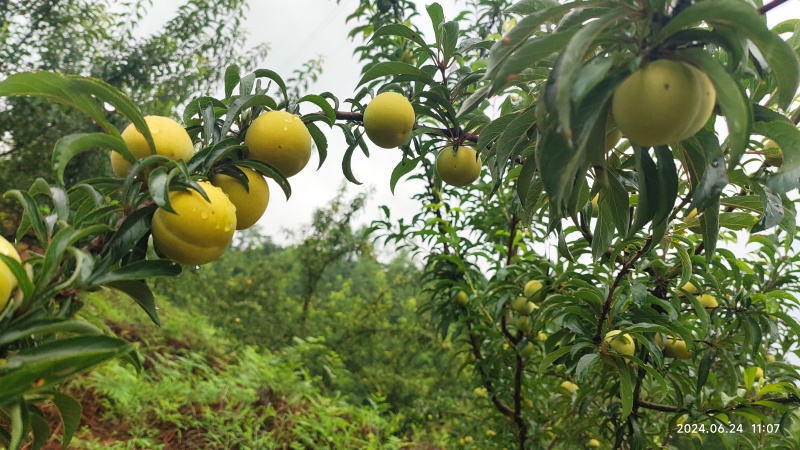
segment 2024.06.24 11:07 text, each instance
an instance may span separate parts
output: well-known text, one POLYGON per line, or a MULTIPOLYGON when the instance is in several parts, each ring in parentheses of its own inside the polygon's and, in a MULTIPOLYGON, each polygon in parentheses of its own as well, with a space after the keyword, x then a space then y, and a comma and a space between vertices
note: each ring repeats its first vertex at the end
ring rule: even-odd
MULTIPOLYGON (((686 423, 677 425, 676 432, 680 434, 685 433, 742 433, 747 427, 740 424, 715 424, 717 423, 706 424, 686 423)), ((780 429, 780 424, 750 424, 751 432, 758 433, 777 433, 780 429)))

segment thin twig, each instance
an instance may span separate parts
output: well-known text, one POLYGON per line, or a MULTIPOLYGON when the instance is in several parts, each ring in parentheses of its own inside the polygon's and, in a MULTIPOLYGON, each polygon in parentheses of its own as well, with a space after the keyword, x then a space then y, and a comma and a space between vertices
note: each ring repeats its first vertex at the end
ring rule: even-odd
POLYGON ((613 301, 615 292, 618 286, 624 277, 641 257, 649 251, 652 241, 652 236, 648 236, 646 239, 645 245, 634 255, 627 261, 623 265, 609 289, 608 295, 602 310, 594 340, 596 344, 600 344, 603 325, 611 308, 613 301))
POLYGON ((765 14, 780 5, 788 1, 789 0, 773 0, 773 1, 766 4, 759 8, 758 11, 761 14, 765 14))
MULTIPOLYGON (((417 125, 415 124, 414 128, 425 128, 429 130, 433 133, 438 133, 451 138, 460 138, 464 141, 468 141, 477 143, 479 136, 471 133, 465 133, 459 128, 433 128, 417 125)), ((336 111, 335 116, 337 120, 342 120, 358 122, 363 122, 363 114, 358 112, 336 111)), ((324 111, 320 111, 314 114, 325 115, 324 111)))

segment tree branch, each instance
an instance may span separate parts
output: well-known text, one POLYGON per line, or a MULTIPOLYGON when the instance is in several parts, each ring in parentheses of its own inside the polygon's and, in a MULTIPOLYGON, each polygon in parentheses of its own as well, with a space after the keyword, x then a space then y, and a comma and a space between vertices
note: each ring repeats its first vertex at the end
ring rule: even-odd
POLYGON ((469 338, 473 353, 476 358, 476 362, 475 366, 481 376, 484 386, 489 394, 491 400, 497 409, 504 415, 514 420, 515 418, 515 411, 505 404, 502 400, 497 397, 494 385, 488 377, 482 363, 483 359, 478 340, 476 335, 474 334, 472 325, 468 323, 469 338))
MULTIPOLYGON (((689 412, 689 409, 681 409, 675 406, 649 402, 644 400, 636 399, 634 405, 644 408, 662 412, 674 413, 683 412, 689 412)), ((767 397, 755 399, 755 401, 768 401, 783 404, 787 404, 791 403, 800 404, 800 399, 796 397, 785 397, 771 398, 767 397)), ((724 412, 733 411, 737 409, 751 407, 748 405, 740 405, 742 404, 722 409, 709 409, 701 412, 708 415, 718 414, 724 412)))
POLYGON ((519 430, 518 440, 519 450, 525 450, 525 446, 528 432, 527 427, 522 417, 522 384, 524 361, 521 355, 517 352, 516 359, 516 364, 514 378, 514 415, 513 419, 519 430))
POLYGON ((675 413, 681 411, 676 407, 671 405, 667 405, 649 402, 641 399, 635 399, 635 406, 658 411, 665 412, 671 412, 675 413))
POLYGON ((603 325, 611 308, 616 290, 621 281, 639 259, 649 251, 652 241, 652 236, 648 236, 646 239, 645 245, 627 261, 624 263, 609 289, 609 292, 599 319, 596 333, 593 340, 598 345, 601 341, 603 325))
POLYGON ((788 1, 789 0, 773 0, 759 8, 758 11, 761 14, 765 14, 780 5, 788 1))
MULTIPOLYGON (((433 128, 422 126, 415 124, 413 129, 424 128, 429 130, 433 133, 437 133, 452 138, 460 138, 464 141, 474 142, 477 143, 479 136, 471 133, 464 133, 462 129, 458 128, 433 128)), ((363 122, 363 113, 340 111, 336 111, 335 116, 337 120, 341 120, 359 122, 363 122)), ((325 115, 324 111, 320 111, 314 114, 325 115)))

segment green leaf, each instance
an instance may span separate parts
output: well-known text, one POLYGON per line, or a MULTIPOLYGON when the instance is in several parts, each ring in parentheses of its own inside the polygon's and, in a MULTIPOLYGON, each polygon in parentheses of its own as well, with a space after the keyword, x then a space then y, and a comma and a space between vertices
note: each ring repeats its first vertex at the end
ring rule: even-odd
POLYGON ((716 249, 719 232, 719 199, 709 205, 703 214, 698 218, 705 248, 706 261, 710 263, 713 259, 714 253, 716 249))
POLYGON ((230 98, 236 85, 238 85, 240 81, 239 67, 236 65, 231 65, 226 68, 224 75, 224 84, 225 98, 230 98))
POLYGON ((526 69, 536 67, 539 62, 560 50, 569 42, 578 29, 534 37, 521 46, 509 57, 499 65, 488 70, 484 78, 492 80, 490 95, 495 95, 501 92, 509 85, 515 83, 515 77, 526 69))
POLYGON ((607 78, 608 73, 613 65, 613 59, 605 56, 601 56, 592 59, 581 67, 576 75, 573 83, 571 95, 575 104, 580 105, 587 94, 594 90, 601 82, 607 78))
POLYGON ((673 244, 673 248, 675 249, 678 256, 680 260, 681 268, 681 274, 678 282, 678 286, 683 286, 690 281, 692 273, 692 265, 690 257, 687 251, 681 243, 680 241, 675 241, 673 244))
POLYGON ((750 232, 755 233, 769 229, 780 224, 785 216, 785 211, 783 206, 781 197, 773 192, 766 186, 759 186, 762 188, 757 190, 759 194, 759 204, 760 208, 754 210, 761 215, 757 223, 751 228, 750 232))
POLYGON ((241 112, 249 108, 258 107, 266 107, 272 110, 276 109, 277 105, 271 97, 263 94, 256 94, 254 95, 248 95, 235 98, 231 103, 227 111, 225 119, 220 129, 220 135, 224 137, 227 136, 235 120, 240 116, 241 112))
POLYGON ((422 159, 422 156, 412 159, 404 159, 399 163, 395 167, 392 172, 390 179, 390 189, 393 195, 396 186, 398 182, 401 178, 409 173, 417 167, 422 159))
MULTIPOLYGON (((373 34, 372 39, 384 36, 399 36, 413 41, 416 43, 427 52, 429 56, 433 56, 434 54, 419 34, 403 24, 388 24, 380 27, 373 34)), ((434 31, 438 28, 434 27, 434 31)))
POLYGON ((765 136, 772 140, 780 147, 784 160, 779 170, 774 174, 768 176, 766 184, 769 189, 777 194, 783 194, 799 187, 800 187, 800 130, 792 123, 780 121, 773 121, 768 123, 760 122, 755 123, 753 129, 754 132, 765 136))
POLYGON ((534 208, 538 201, 543 191, 543 186, 540 178, 536 176, 536 161, 534 156, 530 155, 525 160, 517 179, 517 191, 522 207, 522 219, 525 224, 529 224, 533 220, 534 208))
POLYGON ((116 281, 104 282, 105 286, 122 292, 134 299, 147 314, 156 325, 160 326, 160 322, 155 304, 155 300, 151 290, 146 283, 139 281, 121 279, 116 281))
POLYGON ((47 98, 74 108, 86 114, 103 127, 106 131, 119 133, 105 117, 105 111, 95 99, 76 89, 72 78, 68 78, 56 73, 44 71, 11 74, 4 80, 0 82, 0 96, 34 96, 47 98))
POLYGON ((360 86, 370 81, 381 78, 399 75, 414 75, 420 77, 425 80, 426 84, 434 84, 435 82, 433 78, 429 76, 422 70, 410 64, 398 61, 391 61, 387 62, 381 62, 374 65, 364 74, 358 84, 360 86))
POLYGON ((80 402, 69 396, 56 392, 51 393, 53 403, 56 405, 63 424, 63 431, 62 448, 66 450, 74 434, 80 426, 82 408, 80 402))
POLYGON ((565 199, 569 197, 576 176, 582 165, 586 164, 580 153, 569 145, 563 135, 551 129, 542 135, 541 130, 536 145, 536 160, 538 164, 538 170, 545 190, 547 194, 554 217, 558 217, 563 209, 565 199))
POLYGON ((622 419, 625 420, 630 414, 632 410, 634 398, 633 393, 633 387, 635 376, 622 358, 614 358, 614 361, 617 366, 620 384, 620 396, 622 403, 622 419))
MULTIPOLYGON (((436 32, 444 20, 444 13, 442 7, 437 3, 435 2, 431 4, 426 6, 426 10, 431 20, 433 30, 436 32)), ((438 38, 438 33, 435 33, 437 37, 437 47, 439 43, 438 38)))
POLYGON ((158 207, 162 208, 170 213, 177 214, 175 210, 171 206, 169 198, 169 191, 170 177, 167 173, 167 168, 162 166, 153 170, 148 177, 148 186, 151 197, 158 207))
POLYGON ((202 111, 205 111, 210 105, 212 112, 216 109, 222 112, 227 111, 227 105, 221 101, 212 97, 207 96, 203 96, 194 99, 188 103, 183 113, 183 121, 186 123, 190 122, 195 115, 202 119, 202 111))
POLYGON ((595 363, 600 359, 599 354, 595 353, 591 353, 585 355, 580 358, 576 366, 575 371, 576 376, 579 382, 582 382, 595 363))
MULTIPOLYGON (((11 405, 9 413, 11 420, 11 439, 8 448, 11 450, 15 450, 20 449, 24 439, 27 435, 28 431, 28 418, 27 407, 23 401, 19 401, 11 405)), ((0 394, 0 401, 2 398, 2 394, 0 394)), ((0 381, 2 381, 2 377, 0 377, 0 381)))
POLYGON ((611 26, 630 13, 632 9, 625 7, 620 7, 612 10, 596 20, 590 22, 579 29, 572 38, 564 49, 556 69, 559 75, 556 80, 555 91, 560 130, 566 136, 571 136, 571 95, 573 87, 573 82, 578 72, 579 68, 583 65, 586 54, 593 45, 599 34, 605 29, 611 26))
POLYGON ((0 393, 0 405, 6 405, 22 398, 25 394, 39 390, 45 390, 100 363, 133 351, 133 345, 120 339, 107 336, 81 336, 61 339, 45 343, 37 347, 22 350, 18 353, 7 358, 5 365, 0 368, 0 383, 4 388, 0 393))
POLYGON ((250 168, 259 172, 272 179, 279 185, 284 193, 287 200, 290 198, 292 192, 290 184, 284 175, 277 169, 270 165, 260 161, 251 159, 248 159, 237 162, 238 166, 250 168))
POLYGON ((485 127, 481 132, 478 139, 476 147, 477 152, 482 153, 486 147, 500 137, 512 122, 522 114, 518 112, 503 115, 494 120, 485 127))
POLYGON ((42 415, 40 410, 33 405, 29 415, 31 432, 32 430, 33 439, 30 444, 30 450, 40 450, 47 442, 52 434, 49 423, 42 415))
POLYGON ((150 232, 150 227, 152 216, 156 209, 155 204, 153 206, 142 208, 135 211, 126 217, 115 233, 110 238, 105 247, 105 251, 106 255, 98 267, 98 271, 102 271, 107 269, 113 264, 119 261, 136 246, 139 241, 150 232))
POLYGON ((690 169, 690 174, 696 181, 699 177, 699 182, 692 191, 692 201, 689 207, 690 211, 695 208, 700 212, 705 211, 712 204, 719 204, 721 194, 728 181, 723 154, 715 135, 709 132, 700 132, 694 137, 686 140, 682 143, 688 155, 688 160, 693 163, 694 167, 690 169))
POLYGON ((746 149, 752 124, 752 110, 742 89, 739 85, 718 61, 705 51, 698 49, 687 49, 678 53, 679 57, 686 60, 699 68, 708 75, 714 85, 717 95, 717 103, 726 119, 729 135, 727 141, 730 153, 728 164, 729 169, 733 169, 740 161, 746 149))
POLYGON ((181 272, 181 266, 169 260, 160 259, 158 260, 146 260, 138 261, 115 270, 104 273, 92 280, 94 284, 101 285, 113 282, 125 280, 145 280, 153 277, 166 276, 178 276, 181 272))
POLYGON ((59 184, 64 185, 64 175, 68 162, 76 156, 94 148, 109 148, 121 154, 131 162, 135 162, 137 159, 128 149, 124 142, 121 138, 101 133, 84 133, 82 134, 72 134, 62 138, 57 141, 52 154, 51 164, 54 172, 56 180, 59 184))
POLYGON ((659 175, 657 167, 646 149, 635 145, 634 150, 639 192, 638 201, 634 216, 634 220, 625 239, 630 239, 648 223, 650 222, 662 206, 659 182, 659 175))
POLYGON ((613 214, 611 209, 605 206, 605 198, 601 197, 599 207, 598 216, 593 233, 592 246, 592 257, 596 262, 608 249, 615 235, 614 230, 614 223, 611 216, 613 214))
POLYGON ((531 137, 531 133, 536 121, 536 113, 535 108, 530 108, 519 115, 513 116, 513 119, 504 129, 497 140, 496 144, 492 147, 492 152, 496 156, 492 168, 492 175, 495 180, 500 179, 502 174, 509 162, 518 156, 527 147, 534 141, 531 137))
POLYGON ((628 233, 629 220, 630 216, 629 195, 622 182, 621 175, 615 170, 609 171, 608 186, 603 187, 600 201, 609 205, 611 219, 620 235, 624 236, 628 233))
POLYGON ((516 2, 505 10, 508 13, 523 15, 528 15, 536 12, 540 10, 556 6, 560 4, 555 0, 521 0, 516 2))
MULTIPOLYGON (((659 191, 660 197, 660 205, 653 218, 654 226, 661 224, 665 224, 674 206, 678 191, 678 180, 677 169, 674 162, 674 158, 669 148, 665 146, 659 146, 655 148, 658 159, 657 164, 660 188, 659 191)), ((659 242, 662 236, 653 236, 654 241, 659 242)))
POLYGON ((555 361, 566 354, 569 353, 572 347, 568 345, 554 350, 546 355, 540 365, 538 370, 540 374, 555 361))
MULTIPOLYGON (((61 264, 66 252, 75 241, 76 230, 71 227, 65 227, 58 231, 53 237, 47 248, 44 259, 38 274, 39 279, 48 280, 54 280, 63 269, 61 264)), ((51 288, 60 289, 59 285, 50 286, 44 283, 39 283, 33 295, 36 296, 51 288)), ((76 266, 76 270, 81 269, 81 266, 76 266)), ((76 255, 76 258, 81 258, 81 255, 76 255)), ((93 261, 88 263, 92 264, 93 261)))
POLYGON ((721 199, 721 206, 726 207, 731 207, 735 209, 739 209, 758 213, 759 214, 763 213, 764 209, 764 205, 759 193, 759 196, 753 195, 749 195, 725 197, 721 199))
POLYGON ((0 336, 0 347, 3 347, 22 339, 27 339, 33 336, 41 336, 62 333, 98 335, 102 334, 102 331, 90 323, 80 320, 70 320, 53 318, 43 322, 26 323, 22 326, 8 329, 3 332, 0 336))
POLYGON ((328 142, 326 137, 316 124, 308 122, 310 123, 306 123, 306 127, 311 135, 317 150, 319 157, 319 162, 318 169, 322 167, 323 164, 326 159, 327 155, 328 142))
MULTIPOLYGON (((768 29, 763 18, 751 4, 738 0, 716 0, 696 3, 684 10, 666 24, 660 31, 652 45, 660 42, 681 30, 702 22, 714 25, 721 24, 748 38, 758 47, 773 73, 778 84, 778 104, 784 109, 788 108, 800 83, 800 64, 796 55, 791 47, 776 34, 768 29)), ((712 81, 717 82, 714 75, 707 72, 712 81)), ((721 93, 717 86, 717 96, 721 93)))
POLYGON ((42 195, 49 197, 51 199, 54 210, 55 209, 58 220, 68 221, 70 216, 69 199, 67 194, 63 187, 59 186, 50 186, 47 181, 42 178, 37 178, 28 190, 28 193, 33 196, 42 195))
POLYGON ((24 299, 29 299, 34 291, 34 286, 31 280, 29 279, 24 267, 20 262, 4 254, 0 254, 0 262, 4 263, 18 281, 18 287, 22 290, 24 299))
POLYGON ((471 95, 467 99, 462 102, 457 114, 457 117, 463 117, 476 108, 489 96, 490 92, 491 86, 487 85, 479 88, 471 95))
POLYGON ((19 226, 17 231, 16 240, 20 240, 31 227, 39 241, 44 245, 49 241, 49 238, 44 221, 39 211, 37 202, 28 193, 17 190, 10 190, 3 194, 3 198, 16 198, 23 208, 23 215, 22 222, 19 226))
MULTIPOLYGON (((287 89, 285 83, 279 74, 271 70, 265 69, 256 69, 252 74, 254 78, 267 78, 275 82, 278 86, 280 91, 284 98, 284 102, 288 103, 289 99, 287 89)), ((249 89, 246 91, 241 90, 242 86, 240 86, 240 94, 245 95, 250 94, 249 89)))
POLYGON ((700 362, 697 375, 696 394, 699 399, 701 392, 703 387, 706 383, 711 366, 713 362, 713 349, 708 349, 700 362))
POLYGON ((206 173, 211 172, 218 162, 224 158, 235 160, 241 159, 242 155, 247 155, 248 151, 247 147, 241 144, 237 138, 232 137, 228 137, 218 142, 208 146, 193 155, 187 164, 188 171, 206 173))
POLYGON ((449 21, 440 25, 438 32, 441 36, 439 40, 441 44, 442 58, 445 63, 449 62, 454 55, 458 44, 459 30, 459 26, 457 21, 449 21))
POLYGON ((329 104, 325 98, 321 96, 309 94, 304 96, 297 100, 297 103, 308 102, 314 104, 322 109, 324 116, 328 119, 327 123, 331 125, 335 122, 336 118, 336 112, 333 107, 329 104))
POLYGON ((600 2, 581 2, 572 2, 562 5, 558 5, 539 11, 537 11, 521 19, 506 35, 503 40, 498 41, 493 47, 487 65, 487 74, 486 79, 490 79, 489 74, 493 74, 496 69, 505 63, 508 58, 526 44, 530 38, 540 33, 542 25, 558 18, 566 12, 575 8, 586 7, 598 4, 600 2))
MULTIPOLYGON (((94 96, 99 100, 109 104, 115 108, 116 112, 120 113, 128 119, 143 135, 150 148, 155 148, 152 136, 141 112, 136 104, 131 100, 121 91, 115 87, 99 79, 76 76, 69 77, 72 87, 78 91, 88 93, 94 96)), ((120 136, 117 128, 111 127, 107 132, 115 136, 120 136)))

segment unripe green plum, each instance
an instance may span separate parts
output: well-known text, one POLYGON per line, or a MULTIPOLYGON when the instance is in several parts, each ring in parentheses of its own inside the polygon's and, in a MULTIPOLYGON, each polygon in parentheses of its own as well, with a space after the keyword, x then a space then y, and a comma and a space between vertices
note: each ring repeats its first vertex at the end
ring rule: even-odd
MULTIPOLYGON (((144 119, 152 136, 155 147, 155 154, 164 156, 173 161, 183 160, 188 161, 194 155, 194 147, 190 137, 184 127, 169 117, 155 116, 145 116, 144 119)), ((142 159, 153 154, 144 136, 132 123, 123 130, 121 137, 130 151, 137 159, 142 159)), ((118 177, 125 177, 132 167, 131 163, 120 154, 112 151, 111 156, 111 163, 114 174, 118 177)))
POLYGON ((236 214, 234 205, 221 189, 203 180, 200 185, 207 195, 210 201, 206 201, 197 190, 174 191, 169 194, 169 199, 175 214, 159 207, 152 217, 152 235, 155 248, 170 259, 181 264, 192 265, 201 265, 218 259, 230 245, 236 228, 236 214))
POLYGON ((461 187, 471 184, 477 180, 480 176, 482 161, 473 147, 463 146, 459 146, 455 154, 453 152, 453 147, 445 147, 436 158, 436 169, 443 182, 452 186, 461 187))
POLYGON ((622 334, 622 330, 611 330, 605 335, 604 342, 607 346, 609 346, 620 354, 626 356, 632 356, 635 352, 636 347, 633 338, 627 335, 622 334))
POLYGON ((254 170, 245 167, 241 167, 248 180, 248 189, 234 177, 223 174, 215 174, 210 177, 210 183, 222 189, 236 208, 237 230, 247 229, 256 223, 263 215, 268 205, 270 197, 269 187, 263 176, 254 170))
POLYGON ((665 357, 680 359, 685 360, 692 359, 693 355, 687 348, 685 341, 679 339, 677 340, 671 337, 667 337, 664 347, 663 352, 665 357))
POLYGON ((372 99, 364 111, 363 120, 364 129, 370 141, 382 148, 393 148, 403 145, 408 142, 412 130, 415 123, 415 113, 413 107, 406 97, 396 92, 383 92, 372 99))
MULTIPOLYGON (((2 311, 7 305, 11 295, 18 285, 18 281, 7 265, 4 262, 0 261, 0 311, 2 311)), ((0 237, 0 253, 13 259, 19 262, 21 261, 20 256, 14 245, 1 236, 0 237)))
POLYGON ((619 129, 633 143, 644 146, 666 145, 687 138, 686 133, 693 128, 701 118, 701 108, 707 107, 704 95, 704 87, 694 68, 682 62, 660 59, 645 65, 625 79, 615 90, 612 100, 612 113, 619 129))
POLYGON ((541 290, 543 284, 538 280, 531 280, 526 283, 523 290, 524 296, 529 298, 541 290))
POLYGON ((254 120, 246 132, 244 143, 249 148, 249 157, 269 164, 277 169, 287 178, 294 176, 304 168, 310 159, 312 148, 312 138, 310 133, 300 117, 285 111, 274 110, 262 114, 254 120))

